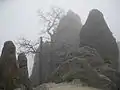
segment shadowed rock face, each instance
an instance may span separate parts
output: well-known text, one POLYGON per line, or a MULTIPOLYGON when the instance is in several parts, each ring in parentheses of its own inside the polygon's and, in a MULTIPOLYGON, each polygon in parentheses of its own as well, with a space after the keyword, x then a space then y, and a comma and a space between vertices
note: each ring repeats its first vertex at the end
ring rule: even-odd
POLYGON ((27 59, 25 54, 24 53, 20 53, 18 56, 19 67, 22 68, 22 67, 26 67, 27 70, 27 59))
POLYGON ((120 42, 117 42, 117 43, 119 50, 119 67, 118 71, 120 72, 120 42))
MULTIPOLYGON (((85 83, 90 86, 98 88, 101 88, 103 90, 116 90, 111 88, 117 88, 116 85, 117 84, 112 81, 114 81, 112 76, 116 72, 112 72, 112 69, 108 67, 108 65, 104 63, 104 61, 97 52, 96 49, 88 47, 89 46, 83 46, 85 47, 81 47, 78 51, 79 52, 74 53, 73 58, 69 59, 63 63, 63 64, 59 66, 49 79, 49 80, 57 83, 64 82, 68 81, 69 82, 75 79, 81 79, 79 80, 85 83), (109 76, 108 76, 107 72, 108 73, 110 74, 109 76), (111 75, 110 72, 111 72, 113 74, 111 75), (106 67, 105 68, 105 69, 102 68, 106 67), (104 73, 101 72, 103 71, 104 73)), ((118 76, 114 76, 115 79, 118 76)))
MULTIPOLYGON (((2 50, 1 58, 5 58, 4 56, 6 55, 9 55, 10 56, 10 55, 15 55, 16 52, 16 48, 12 41, 7 41, 4 43, 4 46, 2 50)), ((7 58, 7 57, 6 58, 7 58)))
MULTIPOLYGON (((8 69, 12 68, 17 67, 16 64, 16 48, 12 41, 6 41, 4 44, 4 48, 3 46, 1 57, 0 66, 4 69, 8 69)), ((5 72, 13 74, 10 72, 6 72, 10 70, 5 71, 5 70, 3 71, 5 72)))
POLYGON ((54 39, 56 43, 56 47, 59 48, 64 44, 75 50, 77 50, 79 46, 79 35, 82 25, 80 17, 75 13, 70 10, 66 13, 68 14, 61 19, 56 31, 56 35, 55 33, 53 40, 54 39))
POLYGON ((115 38, 113 37, 112 33, 107 25, 105 21, 102 13, 96 9, 92 9, 94 10, 90 11, 89 15, 85 24, 82 28, 80 32, 80 46, 88 46, 92 47, 96 49, 103 59, 107 59, 111 60, 111 67, 115 69, 118 69, 118 53, 119 55, 118 49, 115 38))
MULTIPOLYGON (((50 45, 46 43, 44 43, 43 46, 42 57, 41 54, 37 53, 36 54, 34 58, 34 63, 31 76, 30 77, 31 82, 32 80, 32 85, 35 86, 39 85, 41 82, 43 83, 48 75, 49 75, 50 69, 49 64, 50 66, 49 62, 50 58, 50 45), (41 58, 42 61, 40 61, 40 55, 42 59, 41 58), (42 76, 42 80, 40 79, 42 76), (41 67, 43 68, 41 69, 40 66, 41 67), (42 72, 43 73, 39 73, 41 72, 42 72), (41 62, 41 64, 39 63, 41 62), (39 70, 42 69, 40 70, 42 71, 39 70)), ((40 48, 39 46, 37 52, 40 52, 40 48)))
POLYGON ((25 86, 26 90, 32 90, 31 83, 28 77, 28 72, 27 63, 27 59, 25 54, 24 53, 20 53, 18 57, 19 66, 19 70, 20 82, 22 84, 25 86))
POLYGON ((13 82, 13 78, 15 78, 17 74, 17 71, 18 67, 17 69, 16 58, 16 50, 15 46, 12 41, 7 41, 4 43, 4 47, 3 47, 0 61, 0 82, 3 83, 4 83, 6 90, 13 90, 14 87, 13 82))

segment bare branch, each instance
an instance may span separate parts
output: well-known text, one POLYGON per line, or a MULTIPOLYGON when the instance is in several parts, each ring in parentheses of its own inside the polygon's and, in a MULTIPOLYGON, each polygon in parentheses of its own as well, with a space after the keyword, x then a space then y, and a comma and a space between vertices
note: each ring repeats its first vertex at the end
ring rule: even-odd
POLYGON ((56 29, 58 25, 60 20, 64 15, 65 13, 63 12, 65 11, 57 7, 55 7, 50 9, 52 10, 49 12, 47 12, 45 13, 40 10, 39 12, 39 16, 42 21, 43 21, 45 26, 44 31, 47 32, 47 33, 51 39, 52 37, 56 31, 56 29))
POLYGON ((35 41, 33 42, 30 40, 28 40, 24 38, 20 38, 18 42, 17 43, 19 52, 23 52, 27 54, 31 54, 30 53, 34 54, 38 51, 37 50, 39 44, 38 40, 36 43, 35 41))
MULTIPOLYGON (((60 19, 65 15, 64 10, 61 9, 57 7, 54 7, 50 9, 52 10, 48 12, 44 12, 40 10, 39 9, 38 15, 39 13, 38 17, 39 16, 41 21, 43 21, 44 28, 43 29, 41 32, 41 34, 45 34, 43 35, 45 36, 41 35, 40 36, 44 37, 42 38, 48 41, 50 41, 51 45, 51 47, 53 47, 52 43, 54 42, 52 39, 53 35, 56 33, 56 29, 58 26, 60 19), (46 34, 48 35, 45 35, 46 34)), ((27 54, 33 53, 31 54, 39 53, 41 52, 37 52, 37 49, 40 43, 39 41, 35 42, 34 40, 34 42, 30 40, 28 40, 24 38, 20 38, 18 42, 17 43, 19 52, 23 52, 27 54)), ((51 49, 52 51, 52 48, 51 49)))

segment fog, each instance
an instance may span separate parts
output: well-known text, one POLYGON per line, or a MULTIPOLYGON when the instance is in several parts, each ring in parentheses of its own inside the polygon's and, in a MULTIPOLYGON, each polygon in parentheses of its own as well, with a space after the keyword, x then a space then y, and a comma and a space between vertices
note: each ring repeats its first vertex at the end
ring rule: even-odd
MULTIPOLYGON (((119 26, 120 18, 120 9, 119 11, 120 6, 119 5, 120 1, 118 0, 0 0, 0 48, 2 48, 3 43, 7 40, 12 40, 14 41, 23 36, 29 39, 34 40, 38 38, 39 37, 39 33, 41 29, 41 23, 39 19, 37 11, 39 10, 37 9, 42 9, 47 11, 52 6, 57 6, 64 9, 66 11, 70 9, 72 10, 80 16, 83 24, 84 24, 90 10, 94 8, 96 8, 100 10, 104 14, 106 21, 117 40, 118 41, 120 41, 120 24, 119 26)), ((31 64, 31 60, 29 63, 29 67, 31 64)))

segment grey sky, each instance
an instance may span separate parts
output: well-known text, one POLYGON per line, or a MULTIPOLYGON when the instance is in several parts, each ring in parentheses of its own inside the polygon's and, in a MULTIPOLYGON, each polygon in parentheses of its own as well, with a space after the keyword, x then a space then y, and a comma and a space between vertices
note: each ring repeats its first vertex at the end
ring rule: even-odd
POLYGON ((48 9, 50 6, 55 5, 60 7, 66 10, 71 9, 75 12, 79 14, 81 18, 83 23, 85 22, 87 16, 89 11, 93 8, 97 8, 103 12, 107 22, 111 30, 114 34, 116 36, 117 40, 120 40, 120 34, 119 36, 120 30, 119 32, 120 26, 118 22, 120 21, 120 9, 118 5, 119 5, 120 1, 118 0, 1 0, 0 5, 0 32, 1 30, 0 37, 0 44, 4 44, 2 43, 6 40, 14 40, 21 36, 24 36, 30 39, 36 39, 38 36, 39 31, 40 33, 40 23, 39 19, 37 15, 37 10, 42 8, 43 9, 48 9))
POLYGON ((43 9, 47 10, 52 6, 57 6, 62 8, 66 10, 70 9, 77 13, 81 18, 83 25, 84 23, 90 10, 94 8, 96 8, 103 12, 103 13, 108 24, 116 39, 120 41, 120 24, 119 26, 120 18, 120 8, 119 3, 120 5, 120 0, 0 0, 0 48, 1 48, 5 40, 15 40, 19 38, 17 37, 23 36, 28 37, 26 38, 34 40, 37 39, 39 36, 40 28, 40 21, 37 15, 38 15, 37 12, 38 9, 43 9))

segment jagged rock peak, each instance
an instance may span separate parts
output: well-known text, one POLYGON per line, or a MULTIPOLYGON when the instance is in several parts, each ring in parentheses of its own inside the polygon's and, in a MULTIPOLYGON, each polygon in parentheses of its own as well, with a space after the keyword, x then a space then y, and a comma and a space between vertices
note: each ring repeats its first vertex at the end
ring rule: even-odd
POLYGON ((66 16, 68 16, 75 17, 80 19, 79 15, 74 12, 71 10, 68 11, 66 16))
POLYGON ((101 25, 106 25, 107 26, 106 22, 105 22, 103 13, 101 12, 97 9, 92 9, 89 13, 87 20, 85 24, 87 24, 88 26, 88 24, 92 25, 96 23, 103 24, 101 25))
POLYGON ((81 27, 82 26, 81 19, 78 14, 75 13, 71 10, 69 10, 66 15, 62 18, 61 19, 57 29, 58 32, 60 26, 61 27, 62 26, 63 27, 67 25, 71 24, 75 25, 73 24, 76 23, 78 27, 78 24, 81 24, 79 26, 81 27))
POLYGON ((69 10, 65 16, 61 19, 58 26, 56 30, 56 33, 54 39, 55 40, 57 45, 55 46, 59 47, 57 46, 61 46, 62 43, 65 43, 74 46, 72 47, 77 46, 75 45, 80 46, 76 44, 80 43, 79 42, 79 34, 82 27, 81 19, 80 19, 79 15, 70 10, 69 10))
POLYGON ((95 15, 100 17, 104 17, 103 16, 102 12, 97 9, 92 9, 90 12, 89 16, 91 16, 95 15))
POLYGON ((67 18, 66 17, 70 19, 73 19, 79 22, 79 24, 80 22, 82 26, 81 19, 78 14, 77 14, 71 10, 68 10, 67 15, 63 18, 67 18))
POLYGON ((117 45, 116 40, 112 34, 112 33, 109 28, 104 18, 104 15, 99 10, 95 9, 94 9, 90 11, 86 22, 83 26, 80 32, 80 45, 82 46, 86 46, 84 45, 92 47, 96 49, 103 59, 106 59, 111 60, 111 61, 112 65, 111 63, 112 68, 117 69, 118 67, 118 54, 119 54, 117 45))

